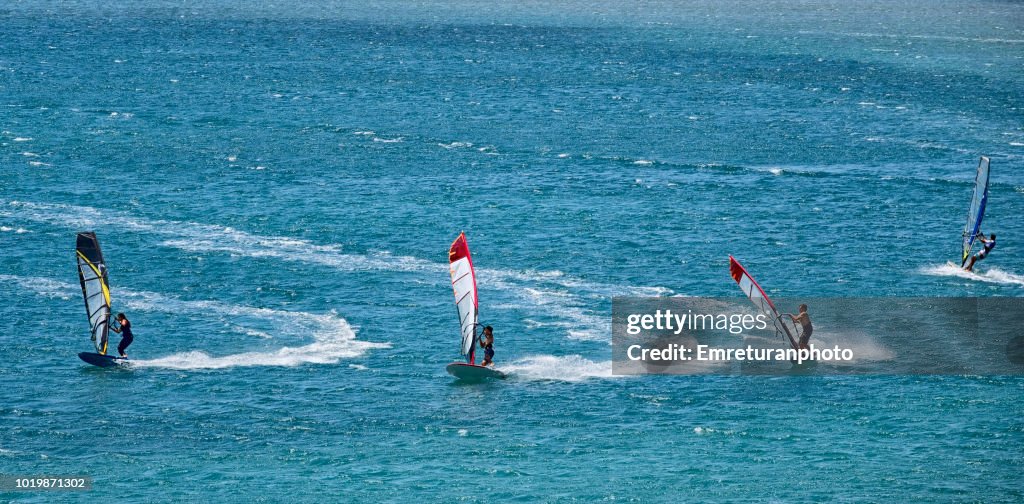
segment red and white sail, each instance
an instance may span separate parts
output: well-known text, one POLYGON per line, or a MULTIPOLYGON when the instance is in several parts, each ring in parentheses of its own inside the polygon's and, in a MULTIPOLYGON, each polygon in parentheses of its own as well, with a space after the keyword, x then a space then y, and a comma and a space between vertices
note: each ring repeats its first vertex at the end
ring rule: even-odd
POLYGON ((777 332, 782 334, 795 350, 799 348, 797 339, 799 332, 793 321, 787 321, 782 318, 773 303, 760 286, 736 259, 730 256, 730 274, 744 293, 758 309, 772 320, 777 332))
POLYGON ((478 303, 476 279, 468 245, 464 233, 460 233, 449 249, 449 257, 451 281, 459 314, 461 333, 461 354, 467 357, 467 362, 473 363, 476 338, 476 328, 478 316, 478 303))

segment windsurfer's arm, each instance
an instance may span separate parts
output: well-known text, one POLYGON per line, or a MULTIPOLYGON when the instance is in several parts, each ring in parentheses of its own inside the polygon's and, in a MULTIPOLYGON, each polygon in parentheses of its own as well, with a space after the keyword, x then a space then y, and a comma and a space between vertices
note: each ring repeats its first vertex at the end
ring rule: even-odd
POLYGON ((117 333, 121 333, 121 329, 120 328, 114 321, 109 321, 108 325, 110 329, 117 333))

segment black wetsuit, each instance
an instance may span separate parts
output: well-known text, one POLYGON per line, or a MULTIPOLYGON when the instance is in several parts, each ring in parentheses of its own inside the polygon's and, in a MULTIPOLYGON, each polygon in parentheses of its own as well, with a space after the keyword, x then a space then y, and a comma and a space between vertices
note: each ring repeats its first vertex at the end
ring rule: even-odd
POLYGON ((485 362, 493 362, 494 351, 493 348, 493 342, 484 344, 484 352, 485 362))
POLYGON ((133 335, 131 329, 131 322, 126 320, 120 327, 121 336, 121 340, 117 348, 118 352, 123 355, 128 347, 132 344, 133 340, 133 335))

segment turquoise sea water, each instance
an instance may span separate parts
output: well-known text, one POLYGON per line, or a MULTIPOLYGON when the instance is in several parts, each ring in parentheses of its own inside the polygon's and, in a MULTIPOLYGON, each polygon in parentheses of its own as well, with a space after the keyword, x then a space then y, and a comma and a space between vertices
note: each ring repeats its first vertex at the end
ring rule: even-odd
MULTIPOLYGON (((728 273, 728 254, 738 256, 772 294, 783 296, 1024 296, 1024 70, 1024 5, 1012 2, 836 3, 820 1, 641 3, 338 2, 334 3, 18 2, 0 7, 0 268, 5 366, 0 367, 0 474, 86 474, 95 478, 92 492, 80 494, 7 493, 0 498, 28 502, 89 499, 147 501, 767 501, 1012 502, 1024 499, 1024 383, 1018 377, 834 376, 822 367, 804 376, 611 376, 610 297, 620 295, 740 296, 728 273), (74 265, 74 233, 95 229, 109 264, 114 310, 128 312, 136 331, 131 370, 87 367, 75 355, 91 348, 74 265), (494 325, 498 363, 510 380, 471 386, 455 384, 443 367, 457 356, 457 320, 447 273, 447 246, 465 230, 478 271, 482 322, 494 325), (998 249, 970 276, 952 268, 979 155, 992 157, 991 202, 983 230, 1000 234, 998 249)), ((915 349, 909 341, 882 350, 894 359, 915 349)))

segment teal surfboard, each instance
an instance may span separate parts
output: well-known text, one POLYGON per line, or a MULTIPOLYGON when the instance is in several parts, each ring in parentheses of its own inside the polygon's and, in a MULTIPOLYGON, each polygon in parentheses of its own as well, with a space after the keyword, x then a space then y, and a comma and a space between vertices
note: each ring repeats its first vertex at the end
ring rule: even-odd
POLYGON ((126 364, 128 360, 127 358, 117 357, 95 353, 85 352, 78 353, 78 355, 81 360, 98 367, 116 367, 126 364))
POLYGON ((460 380, 469 381, 481 381, 489 379, 505 379, 507 375, 495 369, 488 367, 473 365, 466 363, 457 362, 449 364, 446 368, 447 372, 460 380))

